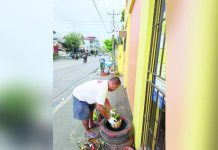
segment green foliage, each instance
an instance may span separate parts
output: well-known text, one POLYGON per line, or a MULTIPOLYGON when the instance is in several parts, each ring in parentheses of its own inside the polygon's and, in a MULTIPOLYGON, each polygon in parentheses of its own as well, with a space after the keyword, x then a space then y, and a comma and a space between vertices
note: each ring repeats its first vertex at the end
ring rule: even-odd
POLYGON ((98 119, 98 115, 96 111, 94 111, 93 114, 93 121, 97 121, 98 119))
MULTIPOLYGON (((112 44, 112 39, 108 39, 104 40, 104 47, 106 51, 105 52, 109 54, 112 58, 112 60, 114 60, 114 56, 112 46, 113 42, 112 44)), ((118 39, 116 38, 114 38, 114 45, 117 45, 118 43, 118 39)))
POLYGON ((67 45, 68 51, 73 51, 77 50, 82 43, 84 43, 83 35, 79 33, 73 32, 74 33, 70 33, 65 36, 65 44, 67 45))
MULTIPOLYGON (((105 40, 104 41, 104 47, 106 50, 106 52, 111 52, 112 50, 112 46, 113 42, 112 44, 112 39, 107 39, 105 40)), ((116 45, 118 42, 117 38, 114 38, 114 44, 116 45)))
POLYGON ((119 21, 124 22, 125 18, 125 9, 123 9, 121 13, 121 20, 119 21))
POLYGON ((112 40, 111 39, 107 39, 105 40, 104 41, 104 46, 106 50, 106 52, 111 52, 112 50, 112 40))
POLYGON ((118 120, 119 120, 120 116, 120 114, 113 114, 112 117, 113 117, 118 120))
POLYGON ((110 116, 113 117, 118 120, 120 118, 120 114, 115 113, 116 109, 112 109, 112 111, 116 114, 111 114, 110 112, 110 116))

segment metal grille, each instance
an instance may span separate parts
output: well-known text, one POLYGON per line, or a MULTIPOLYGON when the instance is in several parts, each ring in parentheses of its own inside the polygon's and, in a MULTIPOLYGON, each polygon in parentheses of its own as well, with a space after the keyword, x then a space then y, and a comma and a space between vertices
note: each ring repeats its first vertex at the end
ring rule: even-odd
POLYGON ((153 25, 151 39, 150 52, 148 69, 147 76, 146 90, 144 108, 145 106, 144 112, 144 116, 142 132, 141 147, 142 149, 151 150, 165 150, 165 90, 166 72, 165 49, 165 41, 166 33, 165 27, 166 23, 165 18, 165 0, 155 0, 154 11, 153 21, 153 25))

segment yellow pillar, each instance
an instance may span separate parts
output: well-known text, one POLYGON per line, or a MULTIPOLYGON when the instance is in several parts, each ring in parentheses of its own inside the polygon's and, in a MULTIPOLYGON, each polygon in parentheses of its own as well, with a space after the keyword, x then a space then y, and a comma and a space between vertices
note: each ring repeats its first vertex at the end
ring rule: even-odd
POLYGON ((117 57, 118 61, 117 59, 118 65, 118 71, 122 76, 123 74, 123 66, 124 68, 123 64, 124 54, 123 49, 123 45, 119 45, 118 50, 118 59, 117 57))

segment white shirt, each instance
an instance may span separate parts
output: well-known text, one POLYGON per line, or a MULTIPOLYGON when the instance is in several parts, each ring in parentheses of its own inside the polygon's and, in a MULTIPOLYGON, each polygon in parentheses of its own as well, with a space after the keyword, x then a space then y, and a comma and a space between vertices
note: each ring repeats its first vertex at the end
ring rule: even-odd
POLYGON ((98 103, 99 104, 104 105, 106 97, 107 97, 108 89, 108 80, 91 80, 93 81, 88 81, 76 87, 73 91, 73 95, 78 99, 81 101, 84 101, 90 104, 98 103))

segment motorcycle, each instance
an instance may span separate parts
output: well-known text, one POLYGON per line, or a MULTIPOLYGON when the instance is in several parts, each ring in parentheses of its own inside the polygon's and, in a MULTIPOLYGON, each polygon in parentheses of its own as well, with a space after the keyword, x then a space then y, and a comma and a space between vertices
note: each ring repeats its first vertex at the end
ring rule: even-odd
POLYGON ((82 56, 83 60, 83 63, 87 63, 87 56, 85 55, 82 56))

